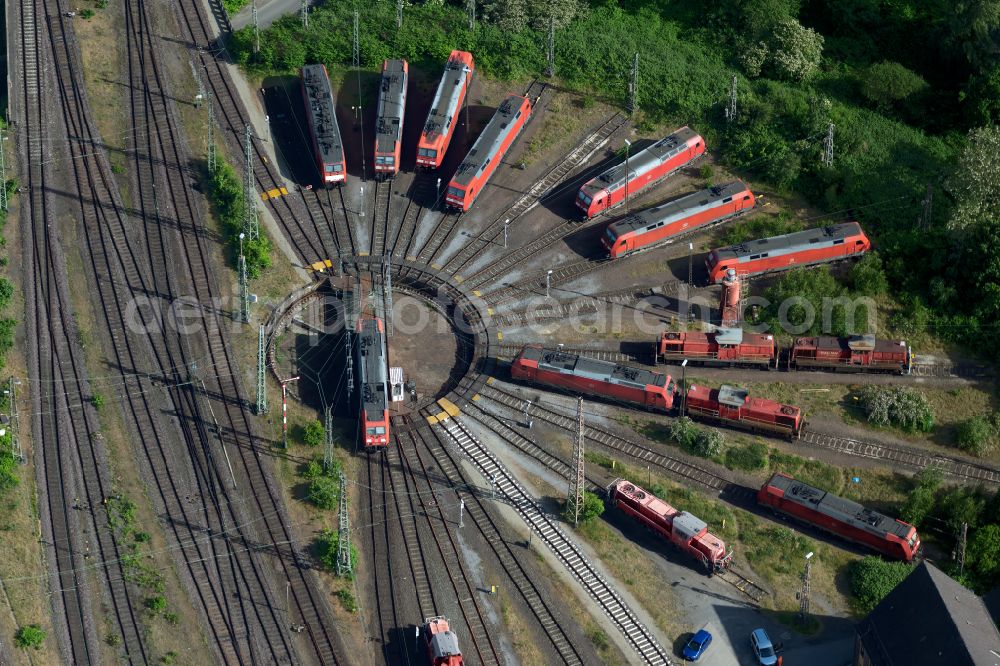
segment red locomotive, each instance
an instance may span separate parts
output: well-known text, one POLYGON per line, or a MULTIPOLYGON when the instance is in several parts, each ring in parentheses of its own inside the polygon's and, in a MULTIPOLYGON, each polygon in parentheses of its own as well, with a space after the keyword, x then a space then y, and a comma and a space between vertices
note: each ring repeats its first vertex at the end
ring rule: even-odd
POLYGON ((433 101, 419 141, 416 161, 417 167, 439 168, 452 139, 459 115, 474 72, 474 61, 471 53, 454 50, 450 55, 433 101))
POLYGON ((385 60, 383 64, 376 122, 374 157, 374 165, 376 176, 389 177, 395 176, 399 170, 408 77, 408 64, 406 60, 385 60))
POLYGON ((324 184, 329 185, 346 182, 346 166, 343 145, 336 117, 335 108, 331 85, 326 68, 321 64, 303 66, 301 70, 302 90, 316 163, 324 184))
POLYGON ((811 369, 832 370, 836 372, 894 372, 902 374, 909 374, 912 367, 912 351, 905 340, 892 340, 878 339, 873 335, 863 335, 844 338, 823 336, 796 338, 789 354, 789 369, 811 369))
POLYGON ((662 361, 679 363, 686 358, 690 363, 710 366, 756 366, 768 370, 777 365, 778 347, 774 336, 769 334, 748 333, 739 328, 719 328, 713 332, 664 332, 658 342, 657 357, 662 361))
POLYGON ((801 482, 785 474, 777 473, 760 488, 757 497, 758 503, 851 541, 868 547, 888 557, 909 562, 918 554, 921 542, 916 530, 913 526, 801 482))
POLYGON ((449 205, 462 211, 467 211, 477 198, 530 117, 532 109, 531 103, 527 97, 511 95, 504 100, 457 170, 448 186, 445 202, 449 205))
POLYGON ((463 661, 456 634, 451 630, 447 619, 442 616, 426 618, 423 628, 424 643, 431 666, 462 666, 463 661))
POLYGON ((704 229, 729 220, 754 208, 756 199, 745 183, 736 181, 686 195, 665 204, 630 214, 611 223, 602 237, 601 242, 612 258, 618 258, 656 245, 670 243, 696 230, 704 229))
POLYGON ((706 261, 710 283, 721 283, 729 269, 735 269, 738 276, 753 276, 800 266, 806 266, 859 257, 871 249, 871 243, 857 222, 850 222, 747 242, 711 251, 706 261))
POLYGON ((512 364, 511 373, 513 378, 565 389, 576 393, 600 396, 640 405, 657 411, 668 412, 673 408, 675 384, 668 375, 584 357, 574 354, 530 345, 524 347, 512 364))
POLYGON ((628 194, 635 194, 652 184, 666 177, 701 156, 705 150, 703 138, 688 127, 683 127, 667 137, 628 158, 628 179, 624 163, 610 168, 598 176, 586 182, 579 191, 575 202, 586 218, 592 217, 624 201, 627 186, 628 194))
POLYGON ((732 553, 727 553, 725 543, 718 537, 708 531, 706 523, 688 512, 678 510, 647 491, 624 479, 617 479, 608 487, 608 496, 614 504, 625 513, 639 521, 700 562, 709 574, 720 571, 728 567, 732 560, 732 553))
POLYGON ((387 354, 384 327, 382 320, 376 317, 360 317, 356 325, 357 337, 357 370, 359 374, 358 383, 361 390, 361 407, 359 423, 366 449, 387 448, 389 440, 389 421, 388 406, 390 398, 387 381, 387 354))
POLYGON ((804 420, 798 407, 783 404, 763 398, 751 397, 746 389, 725 385, 717 389, 692 384, 687 391, 685 405, 686 413, 693 418, 749 431, 781 436, 793 440, 800 435, 804 420))

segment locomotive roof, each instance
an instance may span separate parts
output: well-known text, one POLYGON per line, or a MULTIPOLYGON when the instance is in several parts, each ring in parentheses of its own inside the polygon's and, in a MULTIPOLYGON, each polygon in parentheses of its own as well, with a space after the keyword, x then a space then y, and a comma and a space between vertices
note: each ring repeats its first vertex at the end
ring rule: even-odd
POLYGON ((645 231, 652 225, 661 223, 666 224, 698 213, 731 199, 748 188, 742 181, 737 180, 723 185, 714 186, 701 191, 690 193, 661 205, 630 214, 612 222, 609 226, 617 236, 630 231, 645 231))
POLYGON ((315 135, 323 163, 343 162, 343 145, 336 117, 335 106, 331 85, 325 68, 322 64, 304 65, 301 72, 304 89, 308 100, 307 109, 309 120, 315 135))
POLYGON ((860 336, 852 336, 848 338, 842 338, 830 336, 822 336, 799 338, 795 341, 795 347, 814 347, 818 350, 837 350, 846 352, 850 350, 861 351, 898 352, 900 347, 906 347, 905 340, 894 340, 877 338, 873 335, 868 334, 860 336))
POLYGON ((515 121, 520 116, 522 103, 528 98, 518 95, 510 95, 501 104, 465 158, 456 171, 453 181, 463 187, 468 185, 485 167, 496 156, 500 146, 511 132, 515 132, 515 121))
POLYGON ((904 540, 908 535, 911 527, 899 521, 847 499, 839 497, 782 474, 775 474, 768 484, 783 491, 785 498, 855 527, 880 536, 890 533, 904 540))
POLYGON ((672 527, 673 531, 681 535, 687 539, 693 538, 701 533, 702 531, 707 529, 707 523, 688 512, 683 511, 672 518, 672 527))
POLYGON ((388 398, 386 384, 386 353, 384 335, 379 329, 379 320, 370 317, 359 320, 358 346, 360 358, 361 384, 363 407, 368 418, 381 421, 388 404, 388 398))
MULTIPOLYGON (((633 178, 654 168, 685 150, 693 139, 701 139, 697 133, 685 126, 679 129, 670 135, 634 154, 629 156, 628 167, 633 178)), ((611 191, 623 187, 625 182, 625 161, 608 169, 595 178, 587 182, 583 187, 584 191, 590 196, 604 189, 611 191)))
POLYGON ((858 222, 849 222, 795 232, 789 234, 745 242, 719 249, 714 251, 720 261, 727 259, 736 258, 741 261, 759 258, 759 255, 766 253, 772 256, 777 256, 844 243, 847 238, 862 233, 858 222))
POLYGON ((742 328, 719 327, 715 332, 715 342, 720 345, 732 346, 741 344, 744 338, 744 332, 742 328))
POLYGON ((742 407, 746 402, 750 394, 747 389, 724 384, 720 388, 718 394, 718 399, 719 403, 729 406, 736 407, 742 407))
POLYGON ((539 362, 537 366, 573 375, 610 383, 628 385, 643 388, 649 385, 666 386, 667 376, 649 370, 620 365, 556 350, 544 349, 537 347, 526 347, 523 351, 523 358, 539 362))
POLYGON ((423 130, 428 140, 433 140, 438 135, 447 135, 453 116, 459 112, 458 103, 461 92, 466 85, 466 79, 472 75, 472 68, 460 59, 464 55, 471 59, 471 54, 459 51, 453 51, 447 62, 423 130))
POLYGON ((433 634, 429 640, 430 649, 435 659, 461 654, 456 634, 450 630, 433 634))
POLYGON ((407 77, 405 61, 400 59, 386 60, 380 83, 380 91, 376 124, 376 150, 381 153, 390 153, 394 152, 396 144, 401 138, 401 130, 405 104, 407 77))

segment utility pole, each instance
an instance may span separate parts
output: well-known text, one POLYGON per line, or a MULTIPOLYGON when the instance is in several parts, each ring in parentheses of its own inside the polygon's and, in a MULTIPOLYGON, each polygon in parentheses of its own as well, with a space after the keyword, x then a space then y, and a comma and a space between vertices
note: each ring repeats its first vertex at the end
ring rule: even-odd
POLYGON ((282 438, 283 448, 287 450, 288 446, 287 431, 287 384, 298 380, 300 376, 295 376, 281 381, 282 397, 282 438))
POLYGON ((737 75, 733 74, 731 81, 731 85, 728 103, 725 112, 725 118, 727 122, 731 122, 735 119, 737 107, 737 75))
POLYGON ((238 258, 239 284, 240 312, 239 319, 244 323, 250 323, 249 291, 247 274, 246 261, 243 249, 243 243, 245 235, 242 231, 239 235, 240 245, 240 252, 238 258))
POLYGON ((327 473, 331 469, 333 462, 333 450, 334 446, 333 427, 332 405, 327 405, 325 409, 324 427, 325 429, 325 440, 323 468, 327 473))
POLYGON ((624 196, 624 200, 625 214, 628 215, 628 196, 629 174, 629 155, 631 143, 628 139, 624 139, 625 147, 625 173, 624 196))
POLYGON ((955 559, 957 564, 959 576, 963 575, 967 538, 968 523, 963 522, 960 532, 958 542, 956 546, 956 554, 955 559))
POLYGON ((257 196, 254 183, 253 160, 252 129, 249 123, 245 127, 245 160, 244 199, 244 216, 243 231, 246 235, 247 240, 252 241, 259 238, 259 223, 256 202, 257 196))
POLYGON ((470 31, 474 30, 476 17, 476 7, 475 0, 466 0, 466 7, 468 15, 469 23, 469 27, 470 31))
POLYGON ((215 143, 215 116, 213 100, 213 95, 209 91, 207 99, 208 114, 207 137, 207 162, 209 174, 214 174, 217 168, 217 151, 215 143))
POLYGON ((802 586, 799 597, 800 605, 800 620, 804 620, 809 612, 809 598, 811 570, 811 559, 814 552, 810 552, 805 555, 806 560, 805 567, 802 577, 802 586))
POLYGON ((353 565, 351 556, 349 515, 347 501, 347 487, 345 473, 341 471, 339 477, 340 484, 339 505, 339 523, 337 553, 337 563, 336 568, 338 577, 348 575, 352 572, 353 565))
MULTIPOLYGON (((931 225, 932 217, 933 187, 929 182, 926 187, 925 197, 922 202, 922 207, 920 219, 920 227, 925 230, 929 229, 931 225)), ((2 163, 2 148, 0 148, 0 163, 2 163)))
POLYGON ((393 336, 393 309, 392 290, 391 267, 391 254, 384 255, 384 263, 383 268, 384 272, 383 287, 383 298, 385 306, 385 318, 388 336, 393 336))
POLYGON ((403 0, 397 0, 396 9, 396 17, 397 29, 401 29, 403 20, 403 0))
POLYGON ((553 77, 555 70, 554 41, 555 27, 554 20, 554 16, 550 16, 548 42, 546 77, 553 77))
POLYGON ((4 133, 0 129, 0 210, 7 211, 8 207, 6 169, 4 149, 4 143, 6 139, 4 133))
POLYGON ((639 53, 635 53, 634 57, 629 86, 629 105, 628 109, 630 114, 635 114, 638 110, 638 96, 639 74, 639 53))
POLYGON ((829 123, 826 136, 824 139, 824 152, 822 162, 826 167, 831 167, 834 159, 834 132, 835 126, 833 123, 829 123))
POLYGON ((688 279, 687 281, 689 286, 693 286, 693 243, 689 242, 688 269, 688 279))
POLYGON ((8 381, 8 387, 5 392, 8 396, 9 400, 10 416, 11 450, 13 456, 21 463, 25 462, 19 436, 19 419, 16 395, 16 388, 21 382, 13 377, 10 377, 8 381))
POLYGON ((509 218, 505 219, 503 230, 504 232, 504 249, 508 249, 508 231, 510 220, 509 218))
POLYGON ((577 431, 573 451, 573 475, 570 479, 567 501, 572 506, 573 520, 574 527, 578 526, 580 514, 583 502, 585 477, 585 461, 584 457, 585 439, 585 430, 583 406, 583 400, 581 396, 578 400, 577 423, 577 431))
POLYGON ((527 429, 531 429, 533 424, 532 420, 530 417, 530 411, 531 401, 527 400, 524 404, 523 410, 524 412, 525 426, 527 429))
POLYGON ((546 298, 550 298, 551 282, 551 278, 554 270, 548 270, 546 276, 546 298))
POLYGON ((301 0, 300 7, 300 17, 303 27, 307 29, 309 26, 309 0, 301 0))
POLYGON ((194 105, 197 109, 205 99, 205 89, 197 68, 193 60, 189 59, 189 64, 195 81, 197 86, 197 92, 194 99, 194 105))
POLYGON ((254 55, 259 54, 260 47, 259 32, 259 24, 256 0, 252 0, 252 19, 254 35, 253 50, 254 55))
POLYGON ((265 329, 265 325, 260 325, 259 329, 258 348, 257 379, 257 388, 256 411, 258 415, 264 414, 268 411, 268 407, 266 391, 266 360, 265 329))
POLYGON ((462 528, 464 525, 464 499, 460 499, 460 513, 459 528, 462 528))
POLYGON ((356 69, 360 68, 359 30, 359 14, 358 10, 354 10, 353 15, 353 33, 352 60, 353 68, 356 69))

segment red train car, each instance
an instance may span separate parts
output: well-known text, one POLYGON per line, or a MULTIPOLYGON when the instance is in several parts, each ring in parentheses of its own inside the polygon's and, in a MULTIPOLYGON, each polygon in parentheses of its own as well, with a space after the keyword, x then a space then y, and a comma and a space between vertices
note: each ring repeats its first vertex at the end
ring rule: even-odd
POLYGON ((449 205, 462 211, 467 211, 477 198, 530 117, 532 109, 531 103, 527 97, 511 95, 504 100, 457 170, 448 186, 445 201, 449 205))
POLYGON ((452 139, 459 115, 470 85, 475 68, 472 53, 454 50, 450 55, 433 101, 418 144, 416 163, 418 167, 436 168, 440 166, 452 139))
POLYGON ((739 276, 753 276, 796 267, 826 263, 860 256, 871 249, 871 243, 857 222, 848 222, 779 236, 741 243, 733 246, 713 250, 706 260, 710 283, 721 283, 728 269, 734 269, 739 276))
POLYGON ((642 523, 700 562, 709 574, 728 568, 732 560, 732 552, 727 553, 725 544, 722 539, 708 531, 706 523, 688 512, 678 510, 647 491, 624 479, 617 479, 608 487, 608 496, 614 504, 625 513, 642 523))
POLYGON ((878 339, 873 334, 842 338, 825 336, 796 338, 789 354, 789 369, 809 369, 832 370, 836 372, 890 372, 904 374, 909 374, 912 368, 912 351, 905 340, 894 340, 878 339))
POLYGON ((399 172, 404 114, 405 110, 408 78, 408 64, 405 59, 385 60, 383 64, 376 122, 374 156, 374 167, 376 175, 386 178, 394 176, 399 172))
POLYGON ((302 93, 306 109, 315 160, 324 185, 342 184, 346 182, 346 165, 343 144, 336 117, 335 106, 332 89, 326 68, 323 64, 305 65, 300 71, 302 82, 302 93))
POLYGON ((456 634, 451 630, 447 619, 442 616, 426 618, 423 628, 423 639, 431 666, 462 666, 463 661, 456 634))
POLYGON ((799 437, 804 423, 800 408, 766 399, 749 396, 748 390, 723 384, 718 390, 698 385, 692 385, 687 389, 685 405, 686 414, 700 420, 754 432, 780 436, 793 440, 799 437))
POLYGON ((918 533, 913 526, 870 509, 850 500, 841 498, 797 480, 785 474, 777 473, 760 488, 757 497, 758 503, 853 542, 866 546, 888 557, 909 562, 918 554, 921 544, 918 533))
POLYGON ((624 201, 626 181, 630 197, 700 157, 705 152, 704 139, 688 127, 683 127, 667 137, 628 158, 629 175, 626 180, 625 163, 618 164, 585 183, 579 191, 575 202, 586 218, 590 218, 624 201))
POLYGON ((511 374, 513 378, 565 389, 574 393, 600 396, 643 406, 650 409, 667 413, 672 409, 676 387, 669 375, 593 359, 570 353, 530 345, 524 347, 511 366, 511 374))
POLYGON ((601 238, 602 244, 612 258, 622 257, 657 245, 670 243, 692 232, 705 229, 730 220, 755 208, 755 197, 746 184, 741 181, 735 181, 686 195, 665 204, 630 214, 611 223, 601 238))
POLYGON ((713 332, 664 332, 658 342, 657 355, 658 359, 668 363, 679 363, 685 359, 694 364, 709 366, 754 366, 769 370, 777 365, 779 352, 777 342, 772 334, 747 333, 740 328, 720 328, 713 332))
POLYGON ((369 450, 388 447, 390 432, 388 407, 390 399, 387 380, 387 352, 384 326, 381 319, 374 317, 363 317, 358 320, 356 327, 357 340, 356 345, 358 383, 360 390, 361 407, 359 423, 365 448, 369 450))

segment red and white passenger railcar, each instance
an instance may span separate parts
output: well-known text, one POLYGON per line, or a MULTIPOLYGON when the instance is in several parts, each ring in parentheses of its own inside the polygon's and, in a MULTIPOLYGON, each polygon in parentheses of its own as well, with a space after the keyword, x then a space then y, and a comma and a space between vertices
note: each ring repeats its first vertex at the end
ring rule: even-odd
POLYGON ((475 67, 472 53, 455 50, 450 55, 433 101, 419 141, 416 161, 417 167, 436 168, 440 167, 454 134, 460 112, 471 82, 475 67))
POLYGON ((709 531, 705 522, 690 513, 676 509, 651 493, 624 479, 617 479, 608 487, 608 496, 615 505, 625 513, 639 521, 700 562, 708 573, 722 571, 732 562, 732 552, 727 553, 724 541, 709 531))
POLYGON ((511 366, 511 374, 513 378, 560 388, 579 394, 594 395, 631 403, 662 412, 669 412, 673 407, 675 384, 669 375, 593 359, 566 352, 530 345, 524 347, 511 366))
POLYGON ((879 339, 872 335, 863 335, 843 338, 824 336, 796 338, 789 354, 789 368, 794 369, 807 369, 830 370, 837 372, 890 372, 904 374, 909 374, 912 368, 912 352, 905 340, 893 340, 879 339))
POLYGON ((379 449, 388 447, 390 431, 388 407, 390 399, 387 380, 387 368, 388 360, 384 325, 380 318, 367 316, 359 318, 356 327, 357 338, 356 345, 358 384, 361 391, 360 428, 366 450, 379 449))
POLYGON ((580 188, 575 203, 586 219, 592 217, 624 201, 626 188, 630 196, 671 174, 701 156, 705 150, 704 139, 690 128, 683 127, 667 137, 629 157, 628 162, 628 175, 626 179, 626 165, 622 163, 610 168, 596 177, 588 181, 580 188))
POLYGON ((918 554, 921 543, 916 527, 804 483, 782 473, 777 473, 760 488, 757 497, 758 503, 851 541, 868 547, 888 557, 909 562, 918 554))
POLYGON ((450 628, 448 620, 442 615, 425 619, 422 633, 425 647, 431 666, 463 666, 463 660, 456 635, 450 628))
POLYGON ((738 276, 753 276, 796 267, 813 265, 859 257, 871 249, 871 243, 857 222, 849 222, 741 243, 712 251, 706 260, 710 283, 721 283, 729 269, 734 269, 738 276))
POLYGON ((746 389, 725 385, 717 389, 699 385, 691 385, 686 392, 685 410, 688 415, 699 420, 755 432, 782 436, 790 440, 798 438, 805 423, 800 408, 757 397, 751 397, 746 389))
POLYGON ((740 328, 727 328, 721 327, 712 332, 689 331, 685 332, 664 332, 658 342, 657 356, 659 360, 669 363, 679 363, 686 359, 692 364, 711 366, 754 366, 766 369, 776 367, 779 353, 777 342, 772 334, 749 333, 740 328))
POLYGON ((617 258, 658 245, 670 243, 692 232, 705 229, 732 219, 754 208, 756 199, 747 185, 741 181, 735 181, 686 195, 661 205, 633 213, 611 222, 601 239, 602 244, 612 258, 617 258))
POLYGON ((445 201, 449 206, 467 212, 482 191, 530 117, 532 110, 531 103, 527 97, 512 94, 504 100, 457 170, 448 186, 445 201))
POLYGON ((408 78, 408 62, 402 59, 384 60, 382 71, 376 121, 374 152, 374 167, 376 176, 387 178, 395 176, 399 172, 408 78))
POLYGON ((304 65, 301 70, 302 90, 315 160, 324 185, 342 184, 346 182, 346 164, 342 139, 336 117, 335 104, 327 71, 323 64, 304 65))

